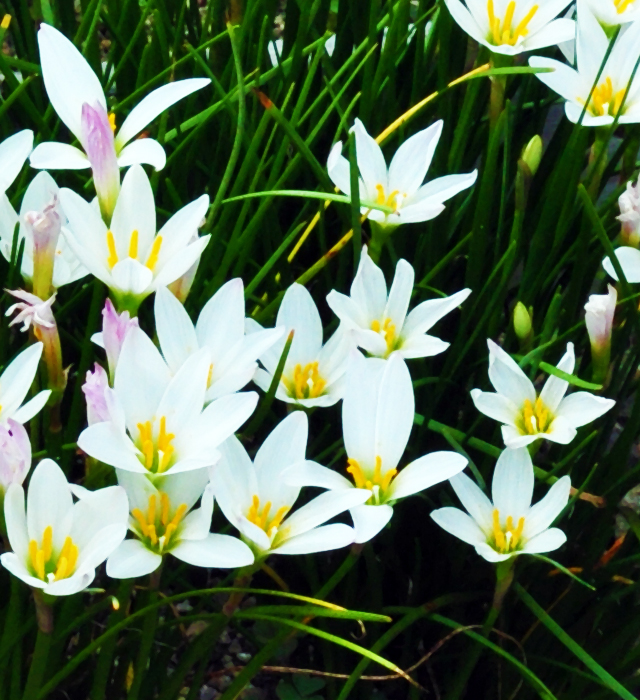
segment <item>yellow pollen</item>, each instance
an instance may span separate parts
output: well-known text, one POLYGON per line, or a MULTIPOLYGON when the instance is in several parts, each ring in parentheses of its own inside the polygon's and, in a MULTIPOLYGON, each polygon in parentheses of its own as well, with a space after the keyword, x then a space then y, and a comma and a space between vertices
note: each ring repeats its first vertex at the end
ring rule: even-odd
POLYGON ((522 422, 521 433, 524 435, 535 435, 541 433, 548 433, 549 429, 554 417, 545 405, 539 395, 534 404, 528 399, 525 400, 522 412, 522 422))
POLYGON ((281 378, 291 396, 297 399, 303 399, 316 398, 323 394, 327 382, 320 376, 318 368, 318 361, 306 364, 303 368, 300 363, 296 364, 291 378, 281 378))
POLYGON ((375 332, 381 334, 384 338, 387 345, 387 354, 391 353, 395 348, 396 342, 396 328, 391 319, 386 317, 381 324, 379 320, 373 320, 371 324, 371 329, 375 332))
POLYGON ((247 513, 247 519, 261 529, 271 538, 280 526, 289 509, 288 505, 279 508, 273 517, 269 518, 272 505, 271 501, 267 501, 261 509, 260 500, 258 495, 254 494, 252 498, 252 504, 247 513))
POLYGON ((112 269, 118 261, 118 257, 116 248, 115 241, 112 231, 108 230, 106 235, 108 251, 109 253, 107 260, 107 263, 110 269, 112 269))
POLYGON ((129 258, 137 259, 138 253, 138 238, 139 234, 137 229, 134 229, 131 235, 128 254, 129 258))
POLYGON ((393 208, 396 212, 398 208, 397 198, 400 193, 400 190, 395 190, 387 197, 384 186, 381 184, 377 184, 376 187, 377 194, 376 199, 376 204, 393 208))
POLYGON ((168 514, 169 516, 169 510, 170 504, 169 499, 166 493, 161 492, 161 520, 162 524, 166 526, 169 521, 168 514))
POLYGON ((116 117, 114 112, 108 114, 108 118, 109 124, 113 132, 115 132, 116 128, 116 117))
POLYGON ((154 445, 152 424, 149 420, 144 423, 138 423, 137 426, 139 433, 139 446, 144 459, 144 464, 147 469, 156 473, 163 473, 170 465, 175 449, 172 443, 176 435, 172 433, 167 433, 166 426, 166 416, 161 416, 158 437, 155 445, 154 445))
POLYGON ((169 522, 170 500, 166 492, 159 492, 159 509, 157 494, 150 494, 148 501, 147 513, 138 508, 132 509, 131 514, 137 523, 143 538, 148 538, 148 545, 161 551, 167 548, 180 523, 186 514, 188 509, 184 503, 178 506, 172 519, 169 522))
MULTIPOLYGON (((601 84, 594 88, 587 107, 588 111, 595 116, 617 116, 621 108, 622 104, 627 88, 623 88, 614 93, 614 87, 611 77, 607 77, 601 84)), ((585 100, 577 99, 581 104, 585 104, 585 100)))
POLYGON ((152 271, 154 270, 157 264, 162 243, 162 235, 157 235, 154 241, 149 255, 146 264, 145 262, 146 267, 152 271))
POLYGON ((507 517, 504 530, 500 523, 500 515, 499 511, 496 507, 493 511, 492 521, 493 523, 493 536, 496 550, 504 554, 510 553, 518 550, 521 542, 525 521, 524 517, 519 518, 517 526, 514 527, 513 517, 510 515, 507 517))
POLYGON ((57 557, 53 557, 53 533, 52 526, 47 526, 44 531, 40 548, 36 540, 30 540, 28 550, 30 562, 35 576, 43 581, 60 580, 68 577, 74 573, 77 562, 79 550, 70 536, 66 537, 65 541, 57 557))
POLYGON ((516 10, 516 0, 511 0, 508 5, 502 23, 496 15, 493 0, 488 0, 487 6, 490 34, 489 40, 495 45, 508 45, 515 46, 519 39, 526 37, 529 33, 528 26, 539 9, 539 5, 533 5, 529 11, 516 26, 512 28, 513 21, 516 10))
POLYGON ((621 14, 636 0, 614 0, 614 4, 616 8, 617 14, 621 14))
POLYGON ((363 488, 373 490, 377 487, 377 492, 366 502, 369 504, 377 504, 380 500, 379 496, 388 489, 391 482, 398 472, 395 468, 390 469, 383 473, 382 468, 382 457, 376 455, 374 470, 372 476, 366 475, 359 462, 352 458, 348 458, 346 471, 352 476, 356 488, 363 488))

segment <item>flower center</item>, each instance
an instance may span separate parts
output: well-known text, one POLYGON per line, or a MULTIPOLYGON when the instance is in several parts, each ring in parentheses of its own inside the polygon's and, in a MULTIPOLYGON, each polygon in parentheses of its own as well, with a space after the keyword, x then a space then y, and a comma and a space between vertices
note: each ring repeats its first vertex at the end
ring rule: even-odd
POLYGON ((148 510, 144 512, 138 508, 134 508, 131 513, 139 528, 139 535, 146 540, 146 545, 160 553, 168 548, 176 532, 188 509, 186 504, 182 503, 175 510, 173 517, 170 517, 171 511, 171 504, 168 495, 164 492, 159 492, 159 505, 156 494, 150 494, 148 504, 148 510))
POLYGON ((509 515, 506 520, 504 528, 500 525, 500 516, 498 508, 493 510, 493 531, 494 545, 495 549, 501 553, 506 554, 516 551, 521 543, 525 521, 525 517, 520 517, 516 526, 514 526, 513 516, 509 515))
POLYGON ((247 513, 247 520, 261 528, 272 540, 290 508, 287 506, 281 506, 270 518, 270 513, 272 505, 271 501, 267 501, 261 508, 259 496, 254 494, 252 498, 252 504, 247 513))
MULTIPOLYGON (((399 204, 396 200, 400 194, 400 190, 395 190, 387 196, 383 184, 377 184, 376 187, 377 194, 376 199, 376 204, 393 208, 396 212, 399 208, 399 204)), ((406 197, 406 193, 401 196, 406 197)))
POLYGON ((346 471, 351 474, 356 488, 368 489, 372 491, 373 495, 366 503, 370 505, 377 505, 381 502, 381 498, 398 472, 394 467, 382 473, 382 460, 380 456, 376 456, 375 465, 373 475, 366 474, 358 461, 351 458, 347 459, 348 464, 346 471))
POLYGON ((74 573, 77 562, 79 550, 69 535, 66 539, 60 551, 56 557, 52 549, 53 537, 52 526, 47 526, 44 531, 40 546, 33 538, 29 543, 29 558, 33 574, 41 580, 50 583, 70 576, 74 573))
POLYGON ((289 393, 293 398, 302 399, 316 398, 323 394, 327 381, 319 374, 318 367, 318 362, 314 361, 303 366, 299 363, 295 365, 292 377, 287 379, 283 377, 282 379, 289 393))
MULTIPOLYGON (((119 262, 119 258, 116 247, 114 235, 111 230, 108 230, 106 235, 108 254, 107 263, 111 270, 119 262)), ((161 235, 156 235, 150 252, 145 263, 144 263, 152 272, 157 264, 159 255, 163 240, 161 235)), ((139 233, 137 229, 134 229, 131 234, 127 257, 138 260, 138 241, 139 233)))
POLYGON ((515 46, 519 39, 526 37, 529 32, 527 27, 539 9, 539 5, 533 5, 529 11, 515 27, 511 27, 516 9, 516 4, 515 0, 511 0, 508 5, 503 21, 496 17, 495 13, 493 0, 488 0, 487 7, 490 30, 490 34, 489 41, 492 41, 494 45, 508 45, 515 46))
POLYGON ((396 335, 395 333, 396 329, 390 318, 385 318, 382 324, 377 320, 372 321, 371 328, 373 331, 382 335, 387 345, 387 353, 390 354, 396 347, 396 335))
POLYGON ((541 397, 538 396, 534 404, 528 399, 525 400, 521 415, 522 419, 521 433, 524 435, 533 435, 541 433, 547 433, 554 418, 553 414, 549 410, 542 401, 541 397))
POLYGON ((613 0, 617 13, 620 14, 624 13, 636 0, 613 0))
MULTIPOLYGON (((605 81, 598 86, 594 88, 587 108, 589 112, 595 116, 616 116, 620 110, 627 89, 626 87, 614 93, 614 88, 611 78, 607 77, 605 81)), ((578 100, 584 105, 584 100, 578 100)))
POLYGON ((161 473, 167 470, 170 466, 175 449, 172 442, 176 436, 172 433, 167 433, 166 426, 166 417, 162 416, 160 420, 159 430, 157 438, 154 443, 153 434, 153 427, 151 421, 137 424, 139 436, 138 446, 142 453, 140 460, 148 470, 154 473, 161 473))

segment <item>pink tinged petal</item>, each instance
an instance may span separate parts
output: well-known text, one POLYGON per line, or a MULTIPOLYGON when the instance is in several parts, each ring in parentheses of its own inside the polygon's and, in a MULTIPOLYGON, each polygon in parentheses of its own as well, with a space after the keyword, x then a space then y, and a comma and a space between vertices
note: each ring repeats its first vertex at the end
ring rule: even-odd
POLYGON ((25 557, 20 558, 12 552, 11 552, 0 555, 0 561, 5 569, 31 587, 42 589, 46 586, 45 582, 31 575, 23 562, 25 557))
POLYGON ((117 579, 136 578, 153 572, 159 567, 162 561, 162 556, 149 550, 137 539, 130 539, 124 541, 107 560, 106 572, 109 577, 117 579))
POLYGON ((238 568, 251 565, 254 561, 254 556, 250 548, 243 542, 237 538, 226 535, 210 533, 204 540, 183 540, 169 552, 179 559, 191 565, 209 568, 222 568, 227 569, 238 568))
POLYGON ((414 335, 419 335, 427 332, 443 317, 453 311, 461 305, 471 293, 471 289, 465 289, 448 297, 440 299, 429 300, 421 303, 410 312, 407 317, 402 332, 403 338, 408 338, 414 335))
POLYGON ((614 400, 596 396, 588 392, 576 392, 564 398, 558 407, 556 416, 564 418, 572 427, 577 428, 587 424, 595 420, 610 410, 615 404, 614 400))
POLYGON ((526 543, 521 552, 530 554, 543 553, 553 551, 561 547, 567 540, 566 534, 558 528, 551 528, 541 533, 526 543))
POLYGON ((134 107, 119 129, 116 139, 116 146, 119 151, 134 137, 139 133, 158 116, 178 101, 209 84, 210 80, 206 78, 194 78, 172 82, 153 91, 134 107))
POLYGON ((368 542, 383 530, 390 520, 393 514, 393 509, 390 505, 385 504, 377 506, 361 505, 351 509, 350 513, 354 523, 355 535, 355 543, 362 544, 368 542))
POLYGON ((471 397, 477 410, 491 418, 507 425, 515 426, 520 411, 511 400, 500 394, 489 392, 483 392, 478 389, 471 390, 471 397))
POLYGON ((31 466, 32 456, 31 445, 28 434, 22 424, 9 418, 6 425, 0 425, 0 497, 8 488, 12 484, 22 484, 31 466))
POLYGON ((504 442, 506 447, 512 449, 517 449, 531 444, 537 440, 545 437, 545 434, 526 435, 522 435, 518 429, 511 425, 503 425, 501 429, 504 442))
POLYGON ((81 121, 82 108, 84 103, 99 104, 105 112, 107 105, 100 81, 80 52, 63 34, 51 26, 42 23, 38 33, 38 39, 43 78, 48 97, 59 117, 76 137, 81 138, 82 134, 81 121))
POLYGON ((607 295, 590 295, 588 302, 585 305, 585 322, 592 347, 602 348, 610 344, 613 323, 617 301, 617 292, 615 288, 609 284, 607 295))
POLYGON ((491 340, 487 340, 490 354, 489 359, 489 378, 496 391, 509 399, 517 406, 522 406, 526 398, 533 403, 536 399, 536 393, 532 383, 512 358, 499 346, 491 340))
POLYGON ((484 532, 491 532, 493 527, 492 522, 494 508, 491 502, 481 489, 468 477, 464 473, 460 473, 450 479, 450 483, 462 504, 472 518, 484 532))
POLYGON ((464 542, 472 545, 476 545, 486 542, 486 536, 475 521, 466 513, 457 508, 451 507, 445 507, 433 511, 430 515, 433 520, 442 528, 446 531, 464 542))
POLYGON ((355 132, 357 163, 360 174, 368 190, 375 192, 376 185, 382 185, 386 192, 388 187, 387 166, 381 149, 374 139, 369 135, 361 121, 357 117, 351 131, 355 132))
POLYGON ((28 557, 29 534, 28 536, 25 506, 25 495, 24 490, 21 485, 16 484, 12 484, 8 489, 5 495, 4 502, 4 514, 9 542, 11 548, 18 556, 22 561, 28 557))
POLYGON ((349 162, 345 157, 341 155, 342 147, 342 142, 337 142, 332 148, 329 155, 327 163, 328 175, 337 188, 347 195, 350 195, 350 167, 349 162))
POLYGON ((4 193, 12 184, 20 172, 27 158, 32 151, 34 134, 31 130, 25 129, 4 140, 0 145, 0 193, 4 193))
POLYGON ((523 447, 518 449, 507 449, 502 452, 497 462, 492 481, 492 498, 494 507, 499 510, 501 524, 505 523, 508 516, 511 516, 516 525, 520 517, 527 515, 533 495, 534 481, 534 469, 528 450, 523 447))
POLYGON ((82 105, 81 120, 81 131, 79 137, 91 165, 95 188, 103 211, 113 212, 120 189, 120 174, 115 149, 113 133, 105 107, 97 102, 91 104, 86 102, 82 105))
POLYGON ((353 528, 343 524, 333 524, 322 526, 287 540, 284 544, 273 549, 271 553, 287 555, 306 554, 333 550, 348 546, 354 542, 355 534, 353 528))
POLYGON ((30 164, 32 168, 47 170, 74 170, 85 169, 91 167, 90 161, 84 152, 73 146, 66 144, 54 142, 45 142, 36 146, 30 157, 30 164))
POLYGON ((95 363, 93 371, 89 370, 86 374, 85 382, 81 387, 84 394, 87 407, 87 419, 90 426, 96 423, 108 421, 110 416, 105 397, 105 390, 109 385, 108 376, 105 370, 99 365, 95 363))
POLYGON ((523 534, 526 539, 530 539, 538 535, 549 528, 566 506, 569 500, 571 484, 569 476, 564 476, 553 484, 543 499, 531 507, 526 517, 523 534))
POLYGON ((440 451, 423 456, 402 469, 392 482, 386 496, 387 500, 394 501, 412 495, 451 478, 462 471, 466 466, 469 460, 453 452, 440 451))
POLYGON ((157 171, 163 169, 166 163, 166 154, 162 145, 154 139, 150 138, 140 138, 125 146, 119 153, 117 159, 118 166, 122 168, 138 164, 149 164, 157 171))
MULTIPOLYGON (((555 414, 569 386, 568 382, 552 375, 547 380, 541 392, 540 397, 545 406, 550 410, 552 414, 555 414)), ((569 374, 573 373, 575 365, 575 356, 573 343, 567 343, 567 351, 557 366, 558 369, 569 374)))
POLYGON ((460 192, 473 186, 477 179, 477 169, 472 172, 461 175, 450 175, 435 179, 427 183, 418 190, 410 201, 411 204, 421 201, 428 201, 432 205, 441 204, 454 196, 460 192))
POLYGON ((413 289, 415 273, 413 268, 406 260, 400 259, 397 264, 394 279, 389 294, 384 313, 385 319, 390 318, 398 333, 400 333, 406 317, 413 289))
POLYGON ((337 472, 310 460, 306 460, 298 463, 282 472, 282 481, 289 485, 300 487, 311 486, 334 490, 353 488, 353 483, 337 472))
POLYGON ((405 141, 397 150, 389 166, 389 189, 393 191, 397 190, 402 194, 411 195, 419 189, 424 180, 433 158, 434 153, 442 133, 443 121, 439 120, 429 127, 417 133, 405 141))
POLYGON ((476 552, 486 560, 492 563, 498 563, 509 559, 517 554, 517 552, 506 554, 502 554, 493 549, 490 545, 485 542, 475 545, 476 552))
MULTIPOLYGON (((640 250, 630 247, 624 246, 617 248, 614 252, 619 264, 628 283, 636 283, 640 282, 640 250)), ((608 257, 603 260, 603 267, 608 274, 614 279, 619 282, 618 277, 612 264, 608 257)))
POLYGON ((129 438, 121 432, 110 422, 101 422, 86 428, 80 435, 78 439, 78 447, 90 456, 114 467, 143 474, 148 472, 138 457, 135 447, 129 438))
POLYGON ((157 333, 162 353, 171 371, 175 373, 183 364, 189 356, 195 353, 199 348, 198 340, 192 321, 183 306, 167 288, 161 288, 156 292, 154 311, 157 333))
POLYGON ((139 327, 139 323, 137 317, 131 318, 128 311, 118 313, 110 299, 107 299, 102 312, 103 320, 102 325, 103 331, 99 335, 99 341, 93 340, 98 344, 105 349, 108 361, 110 374, 114 377, 120 354, 125 340, 130 330, 139 327))

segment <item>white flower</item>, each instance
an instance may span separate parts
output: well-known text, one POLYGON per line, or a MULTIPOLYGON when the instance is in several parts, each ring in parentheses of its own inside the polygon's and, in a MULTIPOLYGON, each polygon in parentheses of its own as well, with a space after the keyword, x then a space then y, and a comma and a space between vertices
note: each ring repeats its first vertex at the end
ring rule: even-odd
POLYGON ((371 259, 365 246, 362 252, 359 266, 348 296, 332 290, 327 297, 327 303, 340 320, 344 328, 350 330, 358 345, 373 356, 387 358, 394 354, 399 354, 405 358, 416 358, 436 355, 446 350, 449 344, 435 337, 427 335, 427 331, 440 319, 460 305, 472 291, 465 289, 449 297, 422 302, 407 315, 414 283, 414 269, 404 258, 397 262, 394 280, 388 295, 383 272, 371 259))
POLYGON ((63 231, 71 248, 89 271, 109 287, 119 303, 136 307, 147 295, 179 278, 197 260, 208 243, 209 235, 197 238, 196 242, 190 243, 208 208, 209 199, 206 194, 184 207, 171 217, 156 235, 156 213, 153 192, 147 175, 141 166, 135 165, 129 169, 123 180, 122 190, 116 204, 110 227, 105 224, 93 206, 73 191, 65 188, 61 190, 61 201, 69 222, 68 230, 63 231))
MULTIPOLYGON (((63 228, 67 222, 59 202, 59 188, 49 173, 41 172, 31 181, 22 200, 19 218, 9 203, 5 208, 0 207, 0 251, 8 262, 11 258, 15 225, 19 220, 19 228, 17 246, 23 239, 25 242, 21 270, 23 278, 30 282, 34 274, 34 234, 32 222, 45 215, 47 209, 52 209, 61 220, 63 228)), ((87 275, 88 271, 80 262, 71 249, 63 236, 58 236, 54 254, 53 277, 53 287, 57 288, 75 281, 87 275)))
POLYGON ((9 418, 5 424, 0 424, 0 502, 11 484, 22 485, 31 466, 32 452, 29 437, 23 425, 9 418))
MULTIPOLYGON (((501 348, 491 340, 487 340, 489 351, 489 378, 497 393, 485 392, 475 388, 470 393, 477 410, 502 423, 502 434, 506 446, 512 448, 524 447, 540 438, 567 445, 576 435, 576 429, 593 421, 612 408, 616 402, 583 391, 564 396, 569 386, 567 381, 550 375, 538 396, 533 384, 512 358, 501 348)), ((568 342, 566 353, 557 365, 558 369, 572 375, 575 365, 574 346, 568 342)))
MULTIPOLYGON (((433 180, 423 185, 443 128, 443 122, 439 121, 406 140, 396 152, 388 169, 381 148, 368 133, 360 120, 356 119, 352 130, 355 134, 358 170, 360 174, 359 185, 359 196, 361 200, 388 206, 395 210, 389 214, 379 210, 369 210, 365 205, 361 209, 362 213, 368 213, 368 218, 381 225, 393 227, 405 223, 423 222, 435 218, 445 209, 443 202, 476 183, 477 171, 464 175, 451 175, 433 180)), ((327 164, 329 177, 340 190, 349 195, 351 190, 349 161, 341 154, 342 146, 340 142, 335 144, 330 153, 327 164)))
POLYGON ((579 4, 585 1, 591 11, 605 30, 610 32, 620 25, 633 22, 640 18, 640 2, 637 0, 578 0, 579 4))
POLYGON ((453 452, 436 452, 420 457, 399 471, 398 466, 406 447, 413 424, 415 403, 411 379, 404 360, 396 354, 387 361, 363 358, 359 353, 354 353, 347 374, 347 385, 342 410, 343 435, 348 459, 346 470, 353 481, 332 470, 308 461, 301 469, 289 471, 285 477, 288 483, 317 486, 339 491, 364 490, 368 493, 366 504, 350 509, 355 525, 357 543, 367 542, 382 530, 393 515, 393 505, 396 501, 424 490, 451 477, 464 469, 468 460, 453 452))
POLYGON ((466 0, 466 6, 459 0, 444 0, 453 18, 464 31, 481 44, 489 48, 492 52, 512 56, 528 51, 555 45, 573 38, 575 33, 575 24, 571 19, 556 18, 573 0, 487 0, 486 4, 481 0, 466 0))
POLYGON ((0 194, 4 198, 4 194, 14 181, 20 172, 32 149, 34 136, 32 130, 23 130, 10 137, 0 143, 0 194))
POLYGON ((610 345, 614 317, 617 300, 617 293, 615 288, 608 284, 608 294, 604 295, 591 295, 585 307, 585 321, 591 344, 593 346, 601 348, 610 345))
POLYGON ((74 505, 71 488, 61 470, 51 459, 45 459, 35 468, 29 484, 26 512, 23 486, 15 484, 9 487, 5 500, 5 515, 9 541, 13 551, 0 556, 1 564, 14 575, 32 587, 54 596, 71 595, 88 587, 95 577, 95 570, 118 546, 126 536, 128 510, 127 497, 123 488, 118 486, 109 487, 93 492, 85 491, 82 498, 74 505))
POLYGON ((346 546, 354 542, 353 528, 343 524, 322 525, 346 510, 364 502, 369 496, 368 492, 361 490, 322 493, 292 514, 288 514, 300 494, 301 485, 290 485, 283 475, 306 468, 305 455, 308 433, 308 418, 302 411, 296 411, 283 420, 270 434, 259 449, 253 463, 240 442, 234 436, 221 445, 222 458, 212 471, 212 478, 218 503, 225 516, 240 532, 243 539, 254 551, 257 558, 263 558, 272 553, 283 554, 299 554, 326 551, 346 546))
MULTIPOLYGON (((301 285, 294 283, 286 291, 277 315, 276 328, 284 327, 286 334, 261 356, 260 360, 266 370, 258 369, 254 378, 255 383, 265 391, 269 389, 289 333, 294 330, 294 336, 275 397, 288 403, 294 403, 306 407, 325 407, 333 405, 343 397, 343 378, 349 354, 354 345, 351 336, 340 329, 323 345, 323 327, 318 310, 309 292, 301 285)), ((261 326, 251 319, 247 319, 248 331, 262 331, 261 326)))
POLYGON ((205 401, 209 402, 219 397, 239 391, 252 379, 257 368, 257 361, 283 334, 284 328, 271 329, 245 334, 245 313, 244 290, 242 279, 236 278, 223 285, 202 309, 195 327, 183 306, 169 290, 160 288, 156 294, 155 303, 156 330, 162 353, 172 373, 176 373, 188 358, 202 348, 210 350, 210 366, 205 401))
POLYGON ((0 424, 5 425, 10 418, 21 424, 26 423, 43 408, 51 394, 50 390, 41 391, 28 401, 22 404, 34 380, 43 349, 43 342, 38 342, 33 344, 16 356, 0 376, 0 424))
POLYGON ((232 536, 210 533, 214 504, 213 488, 209 481, 208 469, 199 469, 189 473, 165 476, 153 483, 144 475, 117 470, 118 480, 127 492, 130 508, 129 528, 136 538, 124 540, 107 561, 107 574, 113 578, 133 578, 151 573, 159 567, 165 554, 169 554, 191 565, 210 568, 235 568, 251 565, 255 558, 247 545, 232 536), (198 499, 202 499, 200 507, 193 508, 198 499))
POLYGON ((209 79, 192 79, 173 82, 152 91, 131 111, 116 134, 115 115, 107 113, 107 103, 100 81, 85 59, 70 41, 56 29, 44 23, 40 27, 38 34, 43 79, 48 96, 59 117, 80 142, 85 152, 67 144, 48 142, 38 145, 31 155, 31 166, 40 169, 77 169, 92 168, 95 186, 103 211, 109 218, 113 210, 120 186, 119 168, 137 164, 148 163, 158 170, 162 169, 167 161, 163 147, 156 140, 149 138, 133 140, 150 122, 176 102, 209 84, 209 79))
POLYGON ((570 478, 566 475, 554 483, 544 498, 535 505, 531 505, 534 486, 534 471, 531 458, 526 448, 504 450, 497 461, 492 484, 492 503, 478 486, 465 474, 458 474, 449 481, 468 513, 453 507, 442 508, 430 513, 433 520, 449 533, 474 546, 478 554, 490 562, 499 563, 519 554, 534 554, 552 551, 560 547, 566 540, 566 535, 560 529, 550 527, 567 504, 570 492, 570 478))
POLYGON ((634 247, 640 246, 640 176, 638 182, 634 185, 633 181, 627 182, 626 190, 619 198, 620 215, 616 218, 622 222, 622 234, 627 243, 634 247))
MULTIPOLYGON (((614 253, 625 277, 627 283, 636 283, 640 282, 640 251, 636 248, 628 246, 623 246, 616 249, 614 253)), ((614 280, 619 281, 618 276, 609 257, 605 257, 602 264, 605 270, 614 280)))
POLYGON ((258 398, 255 392, 236 394, 218 399, 204 408, 210 354, 205 348, 190 357, 173 377, 157 348, 140 328, 132 328, 125 339, 115 373, 114 389, 104 389, 111 420, 91 425, 80 434, 77 445, 89 455, 114 467, 147 475, 151 478, 212 466, 220 456, 215 449, 244 423, 254 410, 258 398))
POLYGON ((640 54, 640 22, 633 23, 625 32, 620 34, 603 68, 604 59, 609 49, 609 40, 604 30, 585 3, 579 3, 576 41, 577 69, 552 59, 534 56, 529 59, 529 65, 535 68, 552 68, 554 72, 536 73, 537 77, 566 100, 565 111, 570 121, 577 123, 584 111, 583 126, 600 126, 612 124, 618 116, 620 123, 640 123, 640 73, 636 73, 632 83, 631 78, 640 54), (622 102, 628 89, 629 91, 622 109, 622 102), (593 88, 599 74, 598 85, 593 88))

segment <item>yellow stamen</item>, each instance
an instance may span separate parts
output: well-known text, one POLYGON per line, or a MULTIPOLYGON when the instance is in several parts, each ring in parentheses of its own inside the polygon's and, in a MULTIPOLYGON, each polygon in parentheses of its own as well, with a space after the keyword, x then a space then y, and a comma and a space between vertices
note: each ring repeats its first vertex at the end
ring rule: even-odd
POLYGON ((157 264, 162 243, 162 235, 157 235, 153 243, 151 251, 145 264, 147 268, 153 271, 157 264))
POLYGON ((158 440, 158 452, 162 454, 158 467, 158 472, 160 473, 166 470, 170 464, 171 458, 175 450, 174 446, 171 444, 173 439, 175 438, 175 434, 166 432, 166 418, 164 415, 160 421, 160 430, 158 440))
POLYGON ((317 398, 318 396, 322 395, 326 386, 326 381, 320 376, 317 361, 307 364, 303 367, 298 363, 294 368, 293 377, 289 378, 282 377, 282 380, 291 396, 297 399, 317 398))
POLYGON ((494 509, 493 514, 493 532, 497 549, 503 551, 505 547, 505 537, 500 525, 499 513, 498 509, 494 509))
POLYGON ((487 0, 487 9, 489 29, 490 34, 489 39, 495 45, 508 45, 515 46, 519 39, 526 37, 529 32, 527 27, 539 9, 539 5, 534 5, 520 21, 515 28, 511 28, 517 7, 516 0, 511 0, 507 6, 506 12, 502 23, 495 13, 495 8, 493 0, 487 0))
POLYGON ((147 522, 151 524, 155 522, 156 516, 156 494, 150 494, 148 501, 148 505, 147 522))
POLYGON ((534 404, 528 399, 525 400, 522 411, 522 424, 521 433, 525 435, 534 435, 542 433, 548 433, 549 429, 554 417, 543 402, 539 395, 534 404))
POLYGON ((385 318, 382 323, 376 319, 371 322, 371 329, 375 332, 380 334, 384 337, 387 347, 387 354, 391 353, 396 348, 396 328, 394 323, 393 325, 391 318, 385 318))
POLYGON ((148 537, 148 528, 146 520, 144 515, 139 508, 135 508, 131 510, 131 514, 137 522, 143 535, 148 537))
POLYGON ((155 524, 149 522, 148 527, 148 536, 150 540, 152 545, 155 546, 158 542, 158 538, 156 532, 155 524))
POLYGON ((614 4, 616 8, 618 14, 622 14, 635 0, 614 0, 614 4))
POLYGON ((500 518, 499 511, 496 507, 493 511, 493 534, 496 550, 504 554, 513 552, 518 549, 521 542, 525 521, 524 517, 519 518, 517 526, 514 526, 513 516, 507 516, 504 529, 500 526, 500 518))
POLYGON ((9 27, 11 22, 12 16, 9 14, 5 14, 2 19, 0 26, 2 29, 7 30, 9 27))
POLYGON ((115 241, 112 231, 108 230, 106 235, 107 241, 107 245, 109 254, 107 259, 107 263, 110 269, 112 269, 118 261, 118 257, 116 248, 115 241))
POLYGON ((129 258, 137 259, 138 253, 138 240, 139 234, 137 229, 134 229, 131 235, 128 254, 129 258))
POLYGON ((47 562, 50 560, 52 552, 52 538, 53 534, 52 530, 52 526, 48 525, 45 529, 43 534, 42 543, 42 548, 44 556, 44 561, 47 562))
POLYGON ((169 521, 169 510, 170 504, 169 499, 166 493, 161 492, 160 497, 161 495, 161 520, 162 524, 166 526, 169 521))
POLYGON ((69 571, 69 567, 67 559, 63 556, 61 556, 58 561, 58 563, 53 580, 57 581, 68 576, 70 572, 69 571))
POLYGON ((214 365, 215 364, 211 363, 209 369, 207 379, 207 389, 211 386, 212 378, 213 377, 214 365))
MULTIPOLYGON (((375 463, 373 476, 369 478, 365 475, 364 471, 357 460, 350 458, 348 460, 348 465, 346 471, 351 474, 356 488, 364 488, 372 490, 376 487, 384 494, 391 482, 398 472, 395 468, 390 469, 383 473, 382 468, 382 458, 378 455, 375 459, 375 463)), ((378 498, 377 494, 372 499, 378 498)))
POLYGON ((376 204, 393 208, 397 210, 397 204, 396 199, 400 192, 399 190, 395 190, 387 196, 383 184, 377 184, 376 187, 377 194, 376 197, 376 204))
POLYGON ((350 458, 347 460, 348 464, 346 471, 352 475, 356 488, 363 488, 366 483, 366 478, 360 465, 355 459, 350 458))
POLYGON ((113 132, 115 132, 116 128, 116 117, 114 112, 108 114, 108 118, 109 124, 113 132))
POLYGON ((273 537, 283 520, 289 510, 289 506, 284 506, 280 507, 272 518, 268 518, 272 507, 272 501, 267 501, 262 509, 260 506, 260 500, 258 495, 254 494, 252 497, 252 503, 247 514, 247 519, 254 524, 263 530, 269 537, 273 537))

